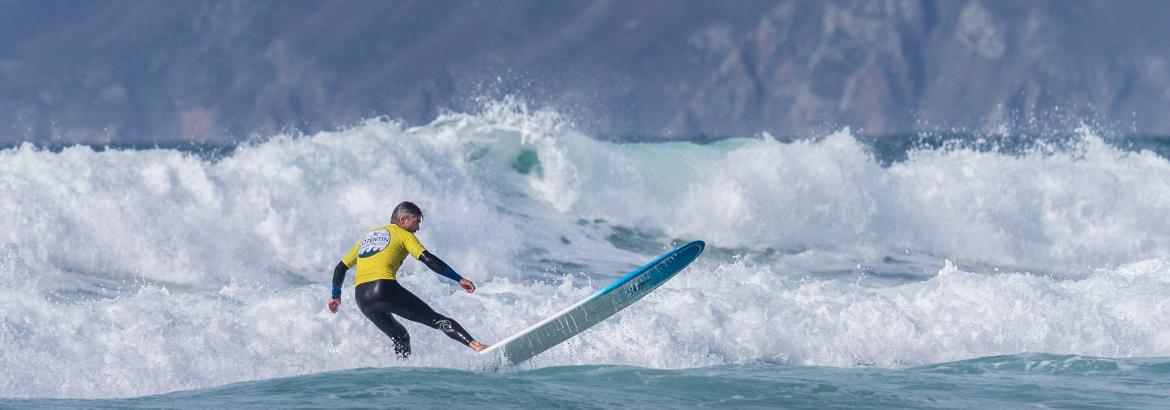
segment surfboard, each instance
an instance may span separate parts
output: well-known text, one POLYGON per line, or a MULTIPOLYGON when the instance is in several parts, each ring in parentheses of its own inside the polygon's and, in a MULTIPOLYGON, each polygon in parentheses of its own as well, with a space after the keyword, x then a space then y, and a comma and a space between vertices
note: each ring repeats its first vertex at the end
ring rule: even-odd
POLYGON ((664 283, 696 259, 705 247, 704 241, 693 241, 668 252, 651 262, 633 271, 592 295, 545 319, 481 351, 479 355, 502 364, 513 365, 518 364, 584 331, 634 303, 664 283))

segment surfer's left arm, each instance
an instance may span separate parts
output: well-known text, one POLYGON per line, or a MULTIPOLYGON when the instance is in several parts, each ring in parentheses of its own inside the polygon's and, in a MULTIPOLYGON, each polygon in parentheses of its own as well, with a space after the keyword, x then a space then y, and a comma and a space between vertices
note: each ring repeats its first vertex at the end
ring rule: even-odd
POLYGON ((344 262, 339 262, 335 268, 332 283, 331 298, 327 304, 328 309, 333 313, 337 313, 341 302, 341 287, 348 269, 344 262))
POLYGON ((356 264, 358 244, 355 244, 353 248, 349 251, 335 267, 332 282, 331 298, 327 305, 332 314, 337 312, 341 302, 341 287, 344 281, 346 274, 350 267, 356 264))

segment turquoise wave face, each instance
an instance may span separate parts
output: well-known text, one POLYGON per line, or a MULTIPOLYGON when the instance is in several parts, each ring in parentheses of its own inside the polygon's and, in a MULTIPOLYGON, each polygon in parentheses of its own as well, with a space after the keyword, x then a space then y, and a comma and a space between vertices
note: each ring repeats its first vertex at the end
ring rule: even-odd
POLYGON ((407 198, 423 204, 430 216, 422 232, 426 245, 464 256, 459 271, 486 271, 516 279, 579 273, 586 268, 620 277, 640 257, 657 255, 679 240, 699 239, 762 264, 813 250, 837 254, 802 265, 852 270, 855 265, 901 265, 893 274, 918 274, 946 259, 990 267, 1072 275, 1147 259, 1170 257, 1170 222, 1148 216, 1170 213, 1170 161, 1146 149, 1166 152, 1166 140, 1134 138, 1118 142, 1087 131, 1066 137, 981 135, 858 137, 845 130, 806 140, 784 140, 765 135, 706 143, 625 144, 599 141, 571 129, 556 114, 503 109, 479 115, 449 114, 429 125, 407 129, 394 122, 374 121, 343 131, 305 136, 280 136, 232 147, 113 148, 80 146, 41 150, 28 145, 0 150, 0 207, 9 217, 0 219, 0 241, 16 247, 25 261, 51 273, 62 269, 116 281, 137 279, 213 290, 234 280, 301 285, 338 258, 364 227, 385 224, 391 206, 407 198))
POLYGON ((359 369, 234 384, 219 387, 129 399, 95 400, 0 400, 0 405, 24 408, 173 408, 177 409, 238 408, 435 408, 455 405, 491 409, 538 408, 827 408, 876 409, 936 408, 1099 407, 1162 408, 1169 394, 1170 361, 1163 359, 1117 359, 1031 354, 993 357, 907 369, 800 367, 759 364, 669 370, 619 366, 573 366, 500 373, 487 373, 429 368, 359 369))

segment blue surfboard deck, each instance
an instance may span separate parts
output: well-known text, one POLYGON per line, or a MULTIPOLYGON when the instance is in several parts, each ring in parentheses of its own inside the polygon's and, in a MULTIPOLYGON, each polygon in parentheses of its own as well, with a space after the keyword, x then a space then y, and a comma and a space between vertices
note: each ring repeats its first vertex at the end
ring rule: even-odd
POLYGON ((634 303, 664 283, 695 260, 705 247, 704 241, 693 241, 668 252, 651 262, 633 271, 596 293, 553 315, 481 351, 479 355, 502 364, 513 365, 520 363, 584 331, 634 303))

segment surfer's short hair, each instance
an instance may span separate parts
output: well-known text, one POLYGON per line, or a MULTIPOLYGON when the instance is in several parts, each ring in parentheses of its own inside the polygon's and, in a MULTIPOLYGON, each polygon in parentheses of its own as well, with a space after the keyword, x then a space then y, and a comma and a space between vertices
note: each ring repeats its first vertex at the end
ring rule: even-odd
POLYGON ((404 201, 397 205, 394 209, 391 216, 391 219, 395 224, 400 216, 406 216, 420 219, 424 216, 422 210, 415 204, 409 201, 404 201))

